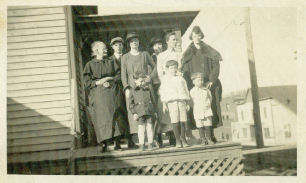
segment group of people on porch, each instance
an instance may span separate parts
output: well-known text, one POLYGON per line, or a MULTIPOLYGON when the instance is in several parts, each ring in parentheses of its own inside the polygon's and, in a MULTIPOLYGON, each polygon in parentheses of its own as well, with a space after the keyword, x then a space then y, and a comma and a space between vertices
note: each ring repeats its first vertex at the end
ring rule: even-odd
POLYGON ((136 32, 129 32, 124 40, 120 37, 113 38, 110 43, 114 53, 111 57, 107 57, 107 48, 104 42, 94 41, 91 45, 93 59, 86 64, 83 73, 85 88, 89 90, 89 104, 88 109, 98 143, 102 145, 102 152, 108 151, 108 144, 114 140, 115 145, 114 150, 122 150, 120 143, 122 138, 127 138, 128 148, 138 148, 142 151, 147 150, 152 150, 163 147, 164 133, 168 137, 170 145, 179 148, 190 147, 186 138, 194 138, 191 130, 198 129, 202 146, 209 145, 217 142, 213 129, 222 125, 220 106, 222 87, 218 78, 220 69, 221 55, 215 49, 203 42, 204 34, 199 26, 193 26, 190 36, 191 43, 183 53, 178 48, 178 38, 175 32, 168 32, 164 39, 153 37, 149 45, 153 51, 151 55, 146 51, 139 50, 140 38, 136 32), (138 146, 133 142, 132 134, 138 134, 138 146), (124 43, 126 43, 128 52, 124 54, 122 52, 124 43), (166 42, 167 48, 163 52, 163 42, 166 42), (144 142, 146 138, 148 143, 144 142))

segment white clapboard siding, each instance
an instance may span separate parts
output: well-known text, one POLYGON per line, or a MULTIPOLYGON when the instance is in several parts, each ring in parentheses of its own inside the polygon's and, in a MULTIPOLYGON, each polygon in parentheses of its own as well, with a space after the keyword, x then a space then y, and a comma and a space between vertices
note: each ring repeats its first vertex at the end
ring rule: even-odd
POLYGON ((7 79, 7 83, 20 83, 31 82, 35 82, 42 81, 40 82, 46 81, 61 80, 65 79, 69 79, 69 74, 67 73, 57 73, 53 74, 44 74, 42 75, 22 76, 8 77, 7 79))
POLYGON ((8 126, 12 126, 19 125, 24 126, 22 125, 37 124, 42 123, 42 124, 51 122, 55 122, 68 121, 72 120, 72 114, 56 114, 58 115, 41 116, 29 117, 19 118, 11 119, 7 119, 7 122, 8 126))
POLYGON ((7 114, 7 118, 9 119, 16 118, 30 117, 35 116, 46 115, 44 116, 59 114, 68 114, 72 112, 72 111, 71 107, 62 107, 60 108, 43 109, 31 110, 32 109, 21 111, 11 112, 7 114))
MULTIPOLYGON (((51 135, 53 136, 39 137, 28 138, 18 139, 8 139, 8 146, 17 146, 32 145, 37 144, 54 143, 59 142, 72 141, 73 136, 69 135, 51 135)), ((30 131, 29 133, 31 133, 30 131)))
POLYGON ((35 131, 42 130, 59 129, 65 127, 70 129, 71 125, 71 121, 61 121, 59 122, 53 122, 41 123, 25 125, 20 125, 10 126, 7 131, 9 133, 18 132, 22 132, 35 131))
POLYGON ((7 64, 7 68, 8 70, 23 69, 43 68, 48 67, 67 66, 68 66, 68 64, 67 60, 51 60, 53 61, 49 61, 31 62, 27 62, 13 63, 9 63, 7 64))
POLYGON ((64 11, 63 7, 46 7, 44 8, 38 8, 32 9, 26 8, 28 9, 9 9, 7 15, 8 16, 10 17, 15 16, 28 16, 35 15, 33 16, 42 15, 51 15, 55 14, 64 13, 64 11))
POLYGON ((22 72, 19 71, 21 70, 8 70, 7 75, 8 76, 10 77, 11 76, 15 77, 16 76, 36 75, 40 75, 56 73, 68 73, 68 67, 66 66, 61 66, 59 67, 50 67, 36 68, 26 69, 22 69, 22 72))
POLYGON ((24 97, 8 98, 7 102, 8 106, 10 104, 24 104, 29 103, 44 102, 53 101, 62 100, 66 100, 70 99, 70 93, 64 93, 62 94, 45 95, 39 96, 30 96, 24 97))
POLYGON ((70 128, 67 128, 61 127, 57 129, 46 129, 30 131, 14 132, 10 132, 7 134, 7 138, 12 141, 15 141, 15 139, 19 139, 32 138, 40 137, 40 138, 44 137, 44 138, 52 136, 66 135, 70 135, 71 131, 70 128))
POLYGON ((8 56, 25 55, 30 55, 45 54, 54 53, 63 52, 67 52, 67 46, 56 46, 52 47, 46 47, 38 48, 20 49, 16 49, 8 50, 8 56))
POLYGON ((33 48, 48 47, 61 46, 65 46, 67 43, 66 39, 64 38, 60 39, 50 40, 39 41, 23 42, 18 42, 8 43, 7 45, 7 49, 9 50, 18 49, 33 48))
POLYGON ((70 89, 70 87, 57 87, 53 88, 48 88, 36 89, 24 90, 10 91, 7 96, 12 98, 13 97, 23 97, 28 96, 45 95, 55 94, 64 93, 69 93, 70 89))
POLYGON ((41 34, 58 33, 64 33, 66 32, 66 28, 61 26, 57 27, 41 28, 24 29, 8 30, 7 34, 9 37, 14 36, 31 35, 41 34))
POLYGON ((70 149, 72 146, 72 142, 70 141, 66 142, 64 142, 44 144, 35 145, 17 146, 9 147, 8 146, 7 151, 9 154, 14 153, 33 152, 40 151, 60 150, 61 149, 70 149))
POLYGON ((64 52, 62 53, 47 54, 33 55, 15 56, 8 57, 8 63, 26 62, 43 61, 47 61, 63 59, 67 59, 67 53, 64 52))
POLYGON ((19 111, 31 109, 33 110, 40 109, 49 108, 53 108, 64 107, 71 106, 71 101, 69 100, 64 100, 60 101, 58 100, 56 101, 44 102, 36 103, 18 104, 11 104, 7 106, 7 110, 8 112, 15 111, 19 111))
POLYGON ((68 149, 72 147, 73 137, 72 133, 73 121, 73 113, 70 80, 69 58, 66 21, 66 17, 64 7, 42 7, 21 6, 17 7, 9 7, 7 13, 8 17, 7 28, 7 62, 7 137, 8 153, 14 153, 38 151, 68 149))
POLYGON ((35 28, 41 28, 53 26, 65 26, 65 20, 51 20, 47 21, 31 22, 20 23, 8 24, 7 27, 8 30, 22 29, 35 28))
POLYGON ((44 15, 32 16, 13 17, 8 17, 7 20, 9 22, 8 25, 11 24, 17 23, 30 22, 44 21, 57 20, 65 20, 65 14, 61 13, 63 14, 44 15))
POLYGON ((7 90, 10 91, 22 90, 33 89, 48 88, 65 86, 69 86, 69 80, 61 79, 63 80, 46 81, 31 82, 25 83, 9 83, 7 86, 7 90))
POLYGON ((66 37, 66 33, 52 33, 48 34, 28 35, 23 36, 9 37, 7 37, 7 42, 10 43, 25 43, 37 41, 48 41, 58 39, 65 39, 66 37))

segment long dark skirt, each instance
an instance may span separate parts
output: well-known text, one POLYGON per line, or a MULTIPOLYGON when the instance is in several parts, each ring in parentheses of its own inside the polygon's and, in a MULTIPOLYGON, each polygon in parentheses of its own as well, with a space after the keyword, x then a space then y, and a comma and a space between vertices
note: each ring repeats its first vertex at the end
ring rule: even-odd
POLYGON ((122 96, 120 92, 116 86, 113 86, 109 88, 105 88, 101 86, 97 86, 90 91, 89 98, 89 103, 88 110, 90 114, 96 135, 98 143, 99 143, 105 140, 110 139, 114 137, 126 134, 129 129, 128 122, 124 120, 117 120, 123 118, 119 116, 123 114, 121 104, 122 96))

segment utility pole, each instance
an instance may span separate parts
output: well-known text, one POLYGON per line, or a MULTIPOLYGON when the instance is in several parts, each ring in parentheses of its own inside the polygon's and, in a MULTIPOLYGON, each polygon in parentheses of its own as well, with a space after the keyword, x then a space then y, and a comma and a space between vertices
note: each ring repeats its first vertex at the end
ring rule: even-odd
POLYGON ((254 119, 255 129, 256 142, 257 148, 263 148, 264 146, 261 121, 260 115, 260 111, 258 95, 258 91, 257 78, 256 71, 254 54, 253 49, 253 45, 251 29, 250 16, 250 11, 249 7, 247 7, 245 13, 245 23, 246 33, 247 51, 249 67, 251 86, 251 90, 253 106, 253 115, 254 119))

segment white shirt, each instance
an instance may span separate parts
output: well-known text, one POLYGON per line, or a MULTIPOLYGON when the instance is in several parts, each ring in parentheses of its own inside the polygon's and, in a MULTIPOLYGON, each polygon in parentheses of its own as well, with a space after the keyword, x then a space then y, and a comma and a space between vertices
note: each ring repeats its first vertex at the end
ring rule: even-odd
POLYGON ((176 76, 166 75, 162 78, 161 82, 160 91, 159 89, 160 97, 162 102, 167 102, 179 100, 190 100, 189 92, 187 86, 185 79, 181 76, 176 76))
POLYGON ((194 118, 197 119, 203 119, 206 117, 212 116, 213 114, 211 108, 211 101, 212 99, 210 90, 206 88, 202 88, 194 87, 190 90, 190 94, 193 105, 193 110, 194 118))
POLYGON ((114 56, 117 58, 115 59, 119 59, 122 55, 123 54, 114 53, 114 56))
MULTIPOLYGON (((181 66, 181 62, 182 54, 183 53, 168 49, 167 50, 159 54, 158 53, 157 60, 157 71, 160 81, 165 74, 166 70, 166 62, 170 60, 174 60, 178 62, 178 68, 182 67, 181 66)), ((179 76, 179 73, 178 74, 179 76)))

